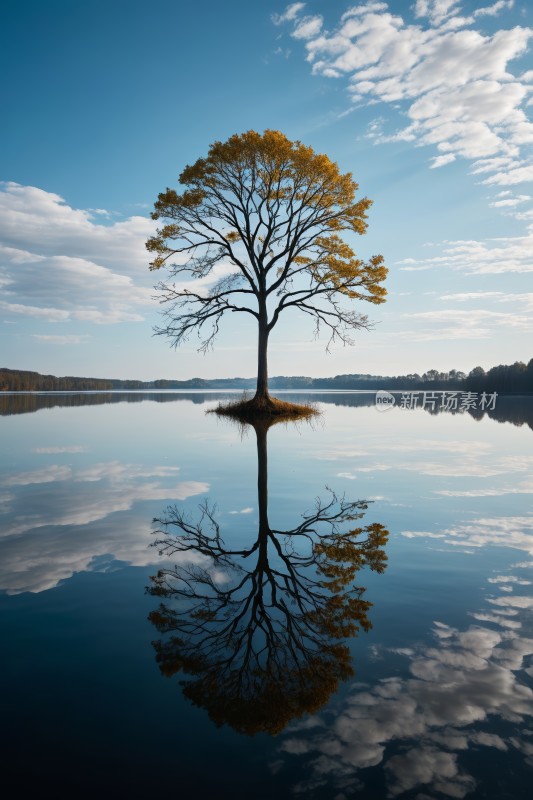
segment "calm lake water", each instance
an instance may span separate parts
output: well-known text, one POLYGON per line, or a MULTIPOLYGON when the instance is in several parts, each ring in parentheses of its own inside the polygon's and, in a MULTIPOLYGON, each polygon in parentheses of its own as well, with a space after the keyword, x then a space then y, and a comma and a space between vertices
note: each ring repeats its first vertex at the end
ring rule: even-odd
POLYGON ((316 422, 243 429, 206 412, 222 394, 129 394, 5 395, 0 398, 0 560, 4 783, 15 779, 19 795, 49 789, 58 797, 84 792, 100 796, 136 797, 151 791, 174 797, 374 799, 402 797, 423 800, 461 797, 522 800, 530 797, 533 768, 533 398, 499 397, 494 411, 454 413, 395 407, 378 413, 372 393, 309 394, 323 413, 316 422))

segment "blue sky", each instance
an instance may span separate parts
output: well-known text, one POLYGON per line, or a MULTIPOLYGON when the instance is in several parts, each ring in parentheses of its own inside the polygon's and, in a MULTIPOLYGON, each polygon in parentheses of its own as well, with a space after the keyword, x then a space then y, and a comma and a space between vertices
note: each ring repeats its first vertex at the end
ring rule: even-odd
POLYGON ((361 193, 373 199, 368 232, 356 242, 361 258, 382 252, 389 270, 387 304, 362 308, 376 322, 373 331, 358 333, 355 347, 337 347, 328 355, 305 318, 288 315, 276 328, 270 342, 270 374, 326 375, 362 372, 389 374, 483 367, 533 358, 533 123, 533 9, 523 0, 476 2, 429 0, 353 3, 328 0, 288 4, 264 0, 191 3, 180 0, 93 0, 89 3, 76 0, 4 0, 0 28, 0 57, 3 80, 0 137, 0 366, 58 374, 148 379, 255 375, 255 331, 248 315, 235 315, 224 324, 212 354, 197 354, 194 340, 176 351, 151 333, 159 318, 144 242, 155 227, 148 214, 159 192, 176 183, 183 166, 206 154, 210 143, 247 130, 278 129, 326 154, 359 182, 361 193))

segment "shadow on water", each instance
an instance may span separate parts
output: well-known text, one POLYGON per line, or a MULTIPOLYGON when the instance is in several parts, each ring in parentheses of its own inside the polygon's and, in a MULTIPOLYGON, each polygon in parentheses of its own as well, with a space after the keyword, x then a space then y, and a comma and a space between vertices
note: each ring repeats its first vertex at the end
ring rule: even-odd
POLYGON ((348 502, 330 490, 327 502, 317 500, 314 509, 302 515, 301 523, 289 530, 274 530, 268 520, 267 437, 271 423, 265 420, 251 423, 257 437, 259 522, 257 534, 247 547, 232 548, 223 541, 213 508, 206 502, 200 508, 199 520, 194 521, 176 506, 169 506, 157 523, 155 544, 163 556, 176 558, 176 567, 160 569, 146 591, 163 602, 148 617, 162 637, 153 643, 160 670, 166 676, 181 674, 183 694, 194 704, 205 709, 216 725, 228 724, 243 734, 278 733, 293 719, 322 707, 341 682, 354 674, 347 639, 371 628, 368 612, 372 604, 364 598, 365 588, 354 584, 358 572, 365 566, 381 574, 385 568, 388 531, 377 522, 364 527, 353 527, 368 506, 364 501, 348 502))

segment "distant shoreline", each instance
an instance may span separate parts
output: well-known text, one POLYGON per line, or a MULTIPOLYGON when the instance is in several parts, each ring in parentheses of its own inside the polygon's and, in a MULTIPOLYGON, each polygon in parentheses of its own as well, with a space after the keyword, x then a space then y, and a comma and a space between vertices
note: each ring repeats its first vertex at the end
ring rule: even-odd
MULTIPOLYGON (((46 390, 24 390, 20 391, 6 390, 0 391, 0 396, 15 395, 19 396, 30 395, 48 395, 111 394, 199 394, 239 394, 247 390, 243 389, 211 388, 198 389, 94 389, 46 390)), ((316 389, 306 389, 296 388, 275 390, 277 394, 365 394, 374 395, 378 391, 385 391, 395 395, 400 395, 404 393, 430 393, 434 391, 438 393, 456 391, 460 393, 461 389, 454 390, 449 388, 442 390, 402 388, 389 388, 384 384, 379 390, 373 389, 330 389, 326 388, 316 389)), ((502 392, 505 396, 528 397, 533 396, 533 391, 502 392)))
MULTIPOLYGON (((326 378, 313 378, 305 376, 274 376, 269 379, 269 388, 272 392, 361 391, 373 392, 383 390, 393 393, 400 391, 460 391, 520 394, 533 394, 533 357, 526 366, 524 362, 495 366, 486 372, 480 367, 475 367, 468 374, 455 370, 445 373, 430 369, 421 375, 417 373, 395 376, 360 374, 347 374, 326 378)), ((209 379, 195 378, 184 380, 161 379, 149 381, 45 375, 36 372, 6 368, 0 368, 0 393, 13 392, 91 392, 170 391, 197 392, 206 391, 255 392, 256 378, 229 378, 209 379)))

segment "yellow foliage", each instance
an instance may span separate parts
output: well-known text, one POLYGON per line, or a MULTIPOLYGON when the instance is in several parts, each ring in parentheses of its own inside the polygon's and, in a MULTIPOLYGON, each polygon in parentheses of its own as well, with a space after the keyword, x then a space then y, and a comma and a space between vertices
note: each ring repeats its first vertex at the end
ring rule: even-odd
MULTIPOLYGON (((147 243, 148 250, 156 255, 149 267, 155 270, 167 265, 174 276, 189 271, 194 277, 199 263, 205 276, 218 263, 230 262, 240 271, 252 304, 257 300, 258 308, 264 308, 268 299, 281 298, 268 323, 274 326, 280 312, 289 306, 315 313, 319 328, 326 318, 319 313, 321 299, 335 302, 335 294, 380 305, 385 301, 386 291, 382 284, 388 274, 381 255, 375 255, 367 261, 361 260, 343 236, 347 234, 365 234, 367 227, 367 213, 372 204, 371 199, 355 197, 359 188, 350 172, 342 173, 337 163, 298 140, 292 141, 279 131, 267 129, 262 133, 252 130, 212 143, 206 156, 185 167, 179 176, 182 192, 169 188, 159 194, 152 217, 165 223, 147 243), (309 283, 310 289, 299 290, 305 281, 309 283)), ((183 326, 178 325, 168 334, 178 342, 184 341, 194 327, 200 330, 207 319, 218 320, 218 315, 201 314, 214 300, 210 294, 204 301, 196 300, 197 321, 187 317, 183 326)), ((360 327, 366 318, 336 307, 337 321, 330 324, 333 340, 340 331, 360 327)), ((259 312, 234 300, 233 291, 227 290, 223 304, 217 305, 218 312, 244 310, 259 317, 259 312)), ((171 302, 177 295, 171 290, 162 302, 171 302)))

